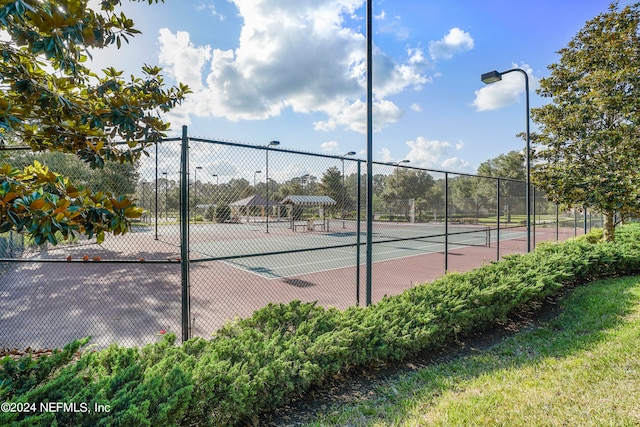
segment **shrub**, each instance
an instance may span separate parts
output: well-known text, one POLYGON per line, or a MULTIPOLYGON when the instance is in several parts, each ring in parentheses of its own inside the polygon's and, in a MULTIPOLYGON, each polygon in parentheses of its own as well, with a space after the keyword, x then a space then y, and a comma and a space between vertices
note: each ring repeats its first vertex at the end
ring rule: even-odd
POLYGON ((215 216, 216 222, 221 223, 228 222, 231 218, 231 209, 229 205, 227 204, 221 204, 219 205, 218 205, 215 211, 215 216))
POLYGON ((589 243, 593 244, 598 243, 603 240, 603 229, 601 228, 595 228, 597 229, 593 229, 588 233, 584 235, 578 236, 573 238, 573 240, 586 242, 589 243))

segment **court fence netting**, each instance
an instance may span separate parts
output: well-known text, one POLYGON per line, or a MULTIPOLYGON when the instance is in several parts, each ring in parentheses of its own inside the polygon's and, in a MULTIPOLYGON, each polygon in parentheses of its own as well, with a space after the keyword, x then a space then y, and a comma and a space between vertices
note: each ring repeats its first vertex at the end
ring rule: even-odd
MULTIPOLYGON (((427 169, 400 162, 372 164, 372 214, 367 214, 367 164, 350 153, 343 155, 321 154, 292 150, 273 142, 256 145, 189 137, 185 126, 182 137, 166 139, 148 150, 148 155, 134 165, 108 164, 101 170, 92 170, 72 156, 59 153, 37 153, 38 161, 92 189, 131 195, 146 212, 125 236, 108 236, 102 244, 80 238, 58 244, 37 246, 16 232, 0 234, 0 348, 52 348, 89 335, 98 349, 114 343, 130 347, 156 342, 166 332, 175 332, 182 340, 196 336, 209 337, 224 323, 247 316, 270 303, 287 303, 298 300, 341 309, 371 304, 452 271, 464 271, 512 254, 525 253, 541 242, 563 240, 601 226, 601 218, 583 210, 565 210, 545 200, 543 193, 532 188, 528 229, 525 181, 427 169)), ((20 167, 35 160, 35 153, 5 147, 3 161, 20 167)))

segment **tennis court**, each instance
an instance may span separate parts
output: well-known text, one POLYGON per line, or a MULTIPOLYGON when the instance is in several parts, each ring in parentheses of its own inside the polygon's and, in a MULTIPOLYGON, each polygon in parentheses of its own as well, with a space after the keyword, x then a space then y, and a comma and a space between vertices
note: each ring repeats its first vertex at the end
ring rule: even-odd
MULTIPOLYGON (((264 223, 239 224, 217 224, 213 227, 202 226, 192 231, 193 241, 190 245, 194 261, 219 261, 267 279, 277 279, 350 267, 354 267, 357 261, 357 248, 360 243, 360 265, 365 262, 365 232, 360 229, 360 242, 358 242, 358 227, 356 221, 336 221, 324 222, 322 231, 296 231, 289 222, 270 223, 268 234, 264 223)), ((416 224, 374 223, 372 237, 374 244, 372 259, 374 263, 396 260, 444 251, 445 231, 450 232, 446 239, 450 249, 469 247, 489 247, 494 243, 498 233, 485 226, 453 226, 416 224)), ((522 231, 500 230, 500 240, 520 239, 527 234, 522 231)))

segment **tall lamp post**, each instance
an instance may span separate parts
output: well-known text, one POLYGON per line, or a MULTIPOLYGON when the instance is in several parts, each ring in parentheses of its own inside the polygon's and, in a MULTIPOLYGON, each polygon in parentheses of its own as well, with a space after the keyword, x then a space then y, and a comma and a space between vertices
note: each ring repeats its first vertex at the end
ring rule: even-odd
POLYGON ((164 175, 165 181, 165 221, 168 222, 168 173, 166 172, 162 172, 162 175, 164 175))
POLYGON ((490 84, 502 80, 502 75, 512 72, 519 72, 524 76, 525 82, 526 106, 526 218, 527 240, 527 252, 531 252, 531 219, 530 176, 530 119, 529 82, 528 75, 525 70, 518 68, 514 68, 503 72, 493 71, 485 73, 481 75, 481 81, 486 84, 490 84))
POLYGON ((302 188, 302 192, 304 196, 306 194, 305 187, 305 186, 308 182, 310 178, 310 174, 305 174, 306 175, 303 175, 301 180, 302 188))
POLYGON ((390 164, 394 166, 395 166, 396 172, 396 213, 398 209, 399 197, 399 176, 398 172, 399 168, 399 164, 404 163, 408 163, 411 161, 407 159, 403 159, 403 160, 396 162, 391 162, 390 164))
POLYGON ((214 216, 214 222, 217 217, 216 215, 219 202, 219 175, 217 174, 211 174, 213 175, 211 176, 216 178, 216 191, 215 204, 215 208, 213 216, 214 216))
POLYGON ((270 214, 269 207, 269 147, 278 146, 281 142, 273 140, 274 141, 270 141, 266 147, 266 233, 269 233, 269 212, 270 214))
POLYGON ((253 190, 255 195, 256 191, 256 176, 257 174, 261 174, 263 172, 260 170, 258 170, 254 172, 254 176, 253 185, 254 189, 253 190))
POLYGON ((346 197, 345 178, 345 158, 349 156, 353 156, 357 153, 354 151, 350 151, 342 156, 341 155, 342 167, 342 180, 343 190, 345 194, 343 194, 342 206, 342 210, 343 228, 344 229, 346 228, 345 223, 345 207, 346 197))
POLYGON ((197 222, 197 171, 202 169, 202 167, 198 165, 195 169, 194 180, 194 222, 197 222))

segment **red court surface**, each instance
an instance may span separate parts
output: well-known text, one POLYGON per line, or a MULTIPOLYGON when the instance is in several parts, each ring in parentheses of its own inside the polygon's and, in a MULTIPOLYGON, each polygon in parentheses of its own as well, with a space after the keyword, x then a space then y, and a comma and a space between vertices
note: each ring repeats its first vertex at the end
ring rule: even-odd
MULTIPOLYGON (((0 279, 0 348, 43 348, 60 347, 72 340, 92 335, 92 343, 101 348, 113 342, 126 346, 138 346, 157 341, 165 331, 174 331, 181 337, 182 287, 178 248, 175 244, 153 239, 149 234, 148 250, 142 251, 126 239, 113 238, 102 245, 89 244, 27 254, 26 259, 50 258, 58 262, 8 262, 0 279), (88 262, 81 261, 85 254, 89 256, 88 262), (126 264, 108 260, 127 260, 126 264), (72 261, 64 261, 70 256, 72 261)), ((355 264, 310 273, 281 277, 247 270, 222 261, 192 262, 190 270, 190 296, 192 335, 209 337, 226 322, 238 317, 245 317, 269 303, 285 303, 298 300, 341 309, 366 303, 365 257, 361 258, 359 290, 355 264)), ((386 295, 395 295, 417 284, 430 281, 445 274, 445 251, 439 251, 373 262, 371 299, 374 304, 386 295)), ((447 254, 447 271, 465 271, 496 260, 498 249, 493 241, 491 247, 458 247, 452 245, 447 254)), ((500 255, 526 252, 526 240, 522 237, 500 242, 500 255)), ((556 240, 556 230, 538 228, 535 237, 536 242, 556 240)), ((560 241, 573 236, 573 230, 562 229, 559 234, 560 241)), ((374 257, 379 248, 374 245, 374 257)))

